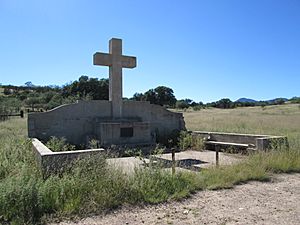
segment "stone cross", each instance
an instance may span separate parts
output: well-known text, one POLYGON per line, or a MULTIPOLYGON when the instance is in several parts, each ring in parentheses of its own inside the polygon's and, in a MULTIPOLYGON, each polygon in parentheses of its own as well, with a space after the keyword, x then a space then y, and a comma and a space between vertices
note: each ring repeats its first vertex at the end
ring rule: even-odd
POLYGON ((93 57, 93 64, 103 66, 109 66, 109 99, 112 103, 112 114, 113 118, 122 118, 122 68, 132 68, 136 67, 136 57, 128 56, 122 56, 122 40, 120 39, 112 38, 109 42, 109 53, 104 53, 96 52, 93 57))

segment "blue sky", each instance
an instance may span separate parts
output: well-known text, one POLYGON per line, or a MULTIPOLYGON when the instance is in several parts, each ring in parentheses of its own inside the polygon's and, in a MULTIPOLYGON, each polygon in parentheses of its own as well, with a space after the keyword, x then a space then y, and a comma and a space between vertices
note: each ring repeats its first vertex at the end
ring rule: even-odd
POLYGON ((143 92, 161 85, 171 87, 178 99, 190 98, 196 101, 210 102, 227 97, 233 100, 243 97, 261 100, 282 97, 300 96, 300 0, 194 0, 177 1, 173 0, 112 0, 106 1, 98 0, 0 0, 0 83, 22 85, 28 80, 37 85, 63 84, 76 80, 82 75, 100 78, 108 78, 108 69, 92 65, 92 55, 97 51, 108 52, 108 40, 113 37, 123 39, 123 54, 137 56, 138 68, 123 70, 123 78, 124 96, 130 97, 136 92, 143 92))

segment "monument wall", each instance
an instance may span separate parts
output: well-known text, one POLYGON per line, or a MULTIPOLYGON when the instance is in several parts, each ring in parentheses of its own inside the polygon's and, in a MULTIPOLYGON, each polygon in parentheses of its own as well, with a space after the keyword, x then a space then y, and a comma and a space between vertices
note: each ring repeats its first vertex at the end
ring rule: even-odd
POLYGON ((155 143, 155 134, 164 135, 168 135, 174 130, 178 130, 185 129, 185 126, 182 114, 169 111, 160 106, 151 104, 149 102, 123 101, 123 113, 122 118, 113 118, 111 110, 111 101, 104 101, 94 100, 92 101, 80 101, 77 103, 60 106, 52 110, 46 112, 32 113, 28 114, 28 136, 32 138, 37 138, 43 141, 49 140, 51 136, 66 138, 68 142, 76 145, 83 144, 87 144, 88 140, 92 138, 100 140, 102 144, 106 145, 131 144, 136 144, 155 143), (132 128, 133 136, 121 136, 122 128, 132 128))
POLYGON ((178 130, 185 129, 185 125, 182 113, 171 112, 163 107, 158 105, 150 104, 150 102, 142 101, 123 101, 123 117, 128 117, 133 116, 142 118, 142 121, 150 121, 151 131, 155 133, 155 129, 158 129, 161 134, 168 133, 172 132, 174 130, 178 130))
POLYGON ((77 103, 65 105, 62 105, 56 108, 46 112, 34 113, 30 113, 28 116, 28 136, 32 138, 34 137, 39 139, 45 141, 49 140, 51 136, 60 137, 65 137, 70 143, 77 144, 85 143, 87 141, 85 139, 87 135, 92 135, 94 132, 94 127, 95 119, 99 117, 110 117, 111 112, 111 106, 109 101, 80 101, 77 103))
POLYGON ((48 140, 53 136, 66 138, 69 143, 78 145, 83 144, 87 144, 90 139, 98 139, 103 146, 116 145, 125 145, 154 144, 157 136, 159 138, 164 137, 168 138, 174 131, 185 129, 183 117, 181 113, 171 112, 160 106, 153 105, 148 102, 122 101, 122 68, 135 68, 137 64, 136 57, 130 56, 122 55, 122 39, 112 38, 109 42, 109 53, 96 52, 93 57, 93 65, 109 66, 109 101, 80 101, 75 104, 63 105, 47 112, 41 113, 33 113, 28 115, 28 136, 32 138, 37 138, 44 141, 48 140))

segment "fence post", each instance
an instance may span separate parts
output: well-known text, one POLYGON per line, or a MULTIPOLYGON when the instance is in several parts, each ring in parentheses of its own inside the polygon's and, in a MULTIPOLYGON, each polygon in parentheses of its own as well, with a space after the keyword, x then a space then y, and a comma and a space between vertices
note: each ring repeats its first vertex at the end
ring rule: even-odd
POLYGON ((175 173, 175 148, 170 149, 172 150, 172 175, 176 174, 175 173))

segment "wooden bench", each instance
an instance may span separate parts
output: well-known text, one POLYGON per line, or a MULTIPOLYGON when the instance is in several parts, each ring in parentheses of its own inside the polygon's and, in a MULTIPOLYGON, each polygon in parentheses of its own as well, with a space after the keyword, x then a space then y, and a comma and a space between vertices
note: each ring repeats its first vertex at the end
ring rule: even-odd
POLYGON ((254 151, 267 150, 272 148, 272 142, 279 143, 277 146, 288 147, 288 141, 286 137, 282 136, 265 135, 249 134, 228 133, 220 132, 198 131, 194 131, 190 133, 194 136, 197 136, 203 139, 203 143, 205 144, 206 149, 211 150, 217 150, 215 149, 222 150, 231 149, 235 152, 240 152, 244 153, 254 151))
POLYGON ((218 150, 218 151, 223 148, 225 149, 232 148, 234 150, 252 150, 256 147, 254 145, 250 144, 239 143, 227 142, 223 142, 210 140, 206 140, 208 141, 205 141, 206 148, 213 145, 214 146, 214 150, 218 150))

